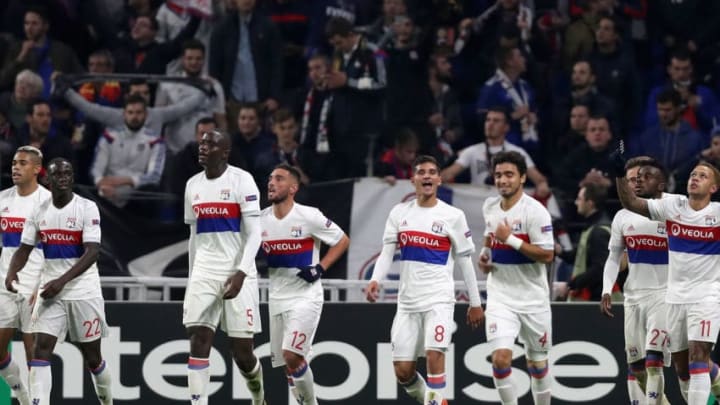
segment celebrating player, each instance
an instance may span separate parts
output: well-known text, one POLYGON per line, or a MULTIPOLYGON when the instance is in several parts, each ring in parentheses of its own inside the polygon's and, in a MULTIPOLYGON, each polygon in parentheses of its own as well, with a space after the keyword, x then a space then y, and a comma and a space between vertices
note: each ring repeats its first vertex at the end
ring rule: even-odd
POLYGON ((431 156, 418 156, 413 165, 414 171, 412 179, 416 192, 416 199, 396 205, 389 214, 384 232, 382 249, 366 291, 368 301, 373 302, 378 298, 379 284, 389 270, 397 244, 399 245, 401 267, 398 306, 391 330, 395 375, 399 383, 412 398, 425 405, 447 404, 440 391, 446 385, 445 362, 445 352, 450 344, 453 322, 455 295, 453 272, 455 263, 461 268, 469 294, 470 304, 467 314, 467 322, 474 328, 480 325, 484 316, 477 286, 475 271, 470 256, 475 249, 464 213, 438 199, 437 193, 441 180, 437 161, 431 156), (427 383, 416 370, 416 360, 424 354, 427 362, 427 383))
POLYGON ((512 351, 517 336, 525 346, 528 371, 531 376, 531 390, 535 405, 551 404, 551 378, 549 374, 548 353, 552 345, 551 314, 546 263, 552 262, 554 255, 553 229, 550 214, 543 205, 523 192, 527 168, 524 157, 515 151, 497 153, 492 160, 494 181, 500 195, 486 199, 483 208, 483 216, 486 221, 484 248, 480 251, 479 266, 488 274, 487 289, 486 334, 492 349, 493 379, 503 405, 517 405, 518 396, 511 369, 512 351))
POLYGON ((264 404, 264 394, 261 365, 253 352, 253 336, 261 330, 258 306, 259 299, 255 258, 261 242, 259 198, 259 191, 250 173, 227 164, 231 143, 229 135, 218 131, 203 133, 199 146, 199 163, 206 169, 188 180, 185 191, 184 216, 185 222, 190 225, 189 256, 190 275, 183 305, 183 321, 190 339, 190 355, 188 363, 188 382, 191 405, 208 404, 209 356, 217 324, 221 325, 229 337, 233 357, 247 383, 254 405, 264 404))
POLYGON ((96 263, 100 249, 101 236, 99 211, 95 203, 73 193, 73 168, 70 162, 63 158, 55 158, 48 165, 48 179, 52 198, 40 205, 26 221, 23 228, 20 247, 13 254, 5 281, 6 288, 14 293, 19 271, 23 270, 36 245, 41 241, 45 259, 42 272, 39 298, 33 311, 31 327, 35 341, 29 376, 30 396, 32 405, 49 405, 52 382, 50 362, 56 343, 63 340, 67 332, 70 340, 77 343, 90 370, 98 398, 103 405, 112 404, 110 372, 101 354, 101 337, 107 337, 108 331, 98 270, 96 263))
MULTIPOLYGON (((629 367, 628 380, 628 392, 631 401, 644 402, 645 397, 648 405, 660 404, 664 390, 663 363, 668 341, 667 336, 665 295, 667 284, 667 237, 665 224, 634 213, 622 208, 615 216, 612 223, 608 257, 604 268, 603 291, 600 309, 607 317, 613 317, 611 294, 619 273, 619 266, 623 252, 627 249, 629 273, 624 285, 624 324, 626 355, 629 367)), ((658 199, 663 197, 667 177, 665 171, 656 160, 648 157, 637 157, 628 161, 625 167, 626 178, 634 187, 636 194, 641 197, 658 199)))
POLYGON ((323 289, 319 280, 329 268, 339 259, 349 246, 349 239, 340 227, 327 218, 317 209, 296 203, 294 199, 299 187, 301 175, 298 170, 288 164, 280 164, 272 171, 268 184, 268 200, 273 204, 261 212, 262 247, 267 256, 270 283, 269 298, 271 358, 274 367, 286 366, 288 386, 300 405, 317 405, 314 389, 313 374, 307 359, 320 318, 323 304, 323 289), (323 258, 318 258, 321 241, 331 246, 323 258))

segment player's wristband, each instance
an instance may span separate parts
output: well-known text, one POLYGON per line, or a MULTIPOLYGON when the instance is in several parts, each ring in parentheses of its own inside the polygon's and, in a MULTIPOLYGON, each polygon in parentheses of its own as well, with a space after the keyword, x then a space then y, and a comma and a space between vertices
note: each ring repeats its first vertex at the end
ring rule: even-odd
POLYGON ((523 243, 523 240, 513 235, 511 235, 503 242, 507 245, 512 247, 513 249, 518 250, 520 249, 523 243))

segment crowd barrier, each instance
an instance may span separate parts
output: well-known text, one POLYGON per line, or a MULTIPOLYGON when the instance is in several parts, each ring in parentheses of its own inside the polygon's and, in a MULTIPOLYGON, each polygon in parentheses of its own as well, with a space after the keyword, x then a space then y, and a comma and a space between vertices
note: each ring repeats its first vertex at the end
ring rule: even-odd
MULTIPOLYGON (((354 304, 330 303, 325 305, 316 339, 311 363, 317 383, 316 393, 321 404, 414 404, 394 381, 389 334, 395 308, 393 304, 354 304)), ((188 341, 181 323, 182 304, 178 302, 141 303, 120 302, 106 304, 107 317, 113 334, 103 341, 103 352, 114 379, 115 404, 149 404, 158 405, 187 403, 186 378, 188 341)), ((623 348, 623 320, 621 307, 616 306, 616 318, 608 319, 601 316, 596 304, 553 304, 553 346, 550 356, 550 367, 553 379, 553 405, 587 404, 627 404, 626 371, 623 348)), ((500 403, 493 388, 490 349, 485 342, 484 330, 471 331, 464 323, 467 306, 458 304, 455 311, 456 330, 453 335, 453 344, 447 356, 447 386, 445 394, 452 404, 483 404, 500 403)), ((89 404, 96 401, 89 373, 85 370, 80 352, 75 346, 66 343, 58 345, 53 363, 53 403, 67 405, 89 404)), ((218 334, 210 359, 210 404, 249 403, 249 394, 236 366, 232 363, 224 335, 218 334)), ((264 331, 256 337, 256 354, 262 359, 268 403, 274 405, 295 404, 289 397, 284 372, 270 367, 267 308, 264 303, 259 311, 264 331)), ((517 345, 514 351, 513 371, 521 396, 520 404, 531 404, 529 376, 525 370, 523 350, 517 345)), ((666 391, 672 403, 681 403, 676 380, 670 370, 666 368, 666 391)), ((18 359, 24 358, 23 344, 13 344, 13 355, 18 359)))

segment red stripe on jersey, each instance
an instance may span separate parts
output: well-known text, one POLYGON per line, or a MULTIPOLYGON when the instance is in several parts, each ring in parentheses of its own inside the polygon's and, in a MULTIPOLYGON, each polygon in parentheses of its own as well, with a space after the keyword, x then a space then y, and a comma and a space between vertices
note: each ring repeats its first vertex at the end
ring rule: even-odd
MULTIPOLYGON (((507 245, 495 238, 493 238, 493 243, 492 248, 495 249, 499 249, 514 250, 514 248, 508 245, 507 245)), ((516 237, 522 240, 522 241, 526 243, 530 243, 529 235, 527 234, 512 234, 516 237)))
POLYGON ((683 224, 667 220, 667 232, 669 237, 674 237, 688 240, 708 242, 720 241, 720 230, 715 226, 698 226, 683 224))
POLYGON ((45 230, 41 230, 40 234, 43 244, 52 245, 78 245, 82 244, 82 231, 73 231, 62 229, 49 229, 45 230))
POLYGON ((427 233, 414 231, 404 231, 399 233, 398 240, 401 247, 419 247, 434 250, 445 251, 449 251, 451 247, 451 242, 449 238, 445 236, 439 236, 427 233))
POLYGON ((239 218, 240 214, 240 206, 236 203, 229 203, 211 202, 209 203, 202 203, 193 205, 193 210, 197 219, 220 218, 239 218))
POLYGON ((624 237, 625 243, 629 249, 648 250, 654 250, 663 251, 667 250, 667 240, 665 237, 661 237, 652 235, 629 235, 624 237))
POLYGON ((22 232, 24 225, 25 219, 16 217, 2 217, 0 220, 0 227, 2 230, 2 232, 22 232))
POLYGON ((312 251, 314 247, 314 238, 305 238, 303 239, 292 239, 272 240, 262 241, 262 249, 268 254, 292 254, 310 251, 312 251))

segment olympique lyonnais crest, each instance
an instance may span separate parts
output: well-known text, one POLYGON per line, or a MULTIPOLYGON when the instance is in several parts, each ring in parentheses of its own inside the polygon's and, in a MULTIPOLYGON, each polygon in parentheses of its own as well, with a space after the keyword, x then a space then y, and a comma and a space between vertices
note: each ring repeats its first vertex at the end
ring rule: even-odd
POLYGON ((291 236, 294 237, 301 237, 302 235, 302 227, 300 226, 295 226, 291 228, 291 236))
POLYGON ((522 229, 522 224, 520 220, 513 220, 512 225, 512 231, 515 232, 520 232, 522 229))
POLYGON ((433 228, 431 228, 434 233, 442 233, 443 229, 443 223, 439 222, 433 222, 432 227, 433 228))
POLYGON ((657 233, 662 234, 666 234, 666 226, 663 222, 662 224, 658 224, 657 231, 657 233))
POLYGON ((713 215, 709 215, 705 216, 705 224, 709 226, 713 226, 717 224, 717 218, 713 215))
POLYGON ((76 226, 76 218, 72 217, 68 217, 66 221, 66 227, 69 228, 75 228, 76 226))
POLYGON ((220 192, 220 198, 223 200, 229 200, 230 198, 230 189, 222 189, 220 192))
POLYGON ((495 323, 491 323, 489 326, 489 333, 495 333, 497 330, 497 324, 495 323))

